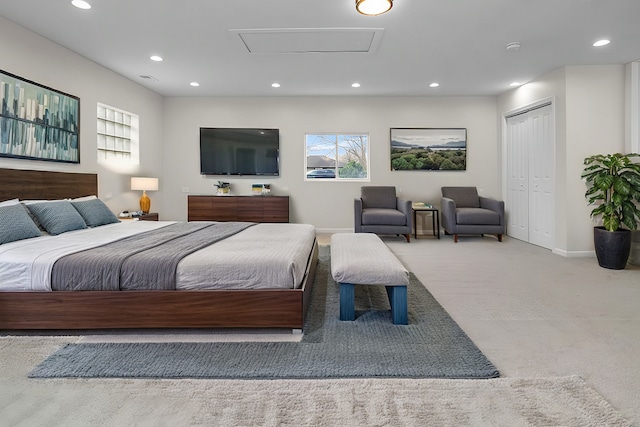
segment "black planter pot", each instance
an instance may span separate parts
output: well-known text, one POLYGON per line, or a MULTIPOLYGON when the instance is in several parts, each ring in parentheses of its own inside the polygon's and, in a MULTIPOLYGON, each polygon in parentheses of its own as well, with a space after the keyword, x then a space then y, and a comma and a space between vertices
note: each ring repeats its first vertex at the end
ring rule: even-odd
POLYGON ((605 228, 601 227, 594 227, 594 242, 596 255, 600 266, 604 268, 620 270, 625 268, 630 252, 632 235, 630 230, 620 229, 614 232, 607 231, 605 228))

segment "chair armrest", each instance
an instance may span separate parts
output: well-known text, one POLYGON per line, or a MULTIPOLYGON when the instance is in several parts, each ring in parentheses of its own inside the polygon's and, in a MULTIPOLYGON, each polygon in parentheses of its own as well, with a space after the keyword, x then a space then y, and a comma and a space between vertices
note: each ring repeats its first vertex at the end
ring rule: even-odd
POLYGON ((505 222, 505 216, 504 201, 501 201, 494 199, 483 197, 479 197, 480 201, 480 207, 494 211, 500 215, 500 223, 502 226, 505 222))
POLYGON ((412 206, 412 201, 404 199, 396 198, 396 206, 398 210, 404 213, 406 222, 404 224, 411 227, 413 223, 412 214, 413 213, 412 206))
POLYGON ((355 198, 354 201, 354 230, 356 233, 361 232, 362 224, 362 200, 359 198, 355 198))
POLYGON ((397 198, 397 209, 404 213, 408 218, 411 218, 412 212, 412 201, 410 200, 403 199, 397 198))
POLYGON ((456 230, 456 204, 454 200, 450 198, 442 197, 441 200, 441 213, 442 225, 445 230, 450 233, 454 234, 456 230))

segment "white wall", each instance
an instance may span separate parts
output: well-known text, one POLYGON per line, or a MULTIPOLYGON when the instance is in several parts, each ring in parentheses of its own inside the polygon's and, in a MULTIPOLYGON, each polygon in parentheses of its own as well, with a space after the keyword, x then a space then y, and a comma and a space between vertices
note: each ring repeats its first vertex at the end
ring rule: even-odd
MULTIPOLYGON (((553 98, 555 107, 556 167, 556 204, 555 220, 556 242, 554 251, 569 256, 589 255, 593 252, 592 222, 589 216, 590 210, 583 195, 587 189, 580 177, 584 158, 593 154, 622 151, 624 147, 625 87, 624 66, 620 65, 605 66, 568 66, 554 71, 528 84, 499 96, 497 108, 500 117, 509 112, 547 98, 553 98)), ((500 118, 500 127, 505 121, 500 118)))
POLYGON ((273 194, 291 195, 291 222, 311 223, 321 230, 353 229, 353 198, 359 196, 361 183, 314 181, 304 181, 305 133, 318 132, 365 132, 370 134, 371 185, 395 185, 406 198, 439 204, 441 185, 476 185, 486 196, 499 197, 498 141, 495 122, 496 106, 494 97, 461 97, 439 98, 417 97, 278 97, 242 98, 190 98, 167 98, 164 102, 164 188, 165 202, 162 209, 163 218, 181 220, 187 219, 187 194, 182 192, 182 187, 188 187, 191 194, 213 194, 213 184, 221 177, 204 177, 199 174, 199 127, 256 127, 279 128, 281 137, 281 177, 268 179, 253 177, 224 179, 231 182, 234 194, 250 194, 251 182, 271 182, 273 194), (467 127, 468 137, 467 170, 463 172, 450 172, 390 171, 389 136, 391 127, 467 127))
MULTIPOLYGON (((5 19, 0 16, 0 69, 7 72, 80 98, 80 150, 81 164, 74 164, 6 158, 0 158, 0 166, 6 168, 98 173, 99 195, 114 212, 137 208, 140 195, 129 190, 129 176, 136 175, 162 176, 162 111, 163 97, 58 45, 5 19), (99 101, 140 115, 140 136, 141 146, 140 165, 107 169, 98 164, 96 142, 96 106, 99 101)), ((154 206, 159 207, 162 202, 162 191, 150 195, 154 206)), ((161 191, 164 183, 160 180, 161 191)))

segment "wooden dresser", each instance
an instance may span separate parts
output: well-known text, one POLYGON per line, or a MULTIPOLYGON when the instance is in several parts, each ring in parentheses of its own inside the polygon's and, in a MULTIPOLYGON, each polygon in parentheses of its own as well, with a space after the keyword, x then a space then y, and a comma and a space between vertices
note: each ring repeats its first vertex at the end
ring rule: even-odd
POLYGON ((188 221, 237 221, 283 223, 289 222, 289 196, 219 196, 191 195, 188 198, 188 221))

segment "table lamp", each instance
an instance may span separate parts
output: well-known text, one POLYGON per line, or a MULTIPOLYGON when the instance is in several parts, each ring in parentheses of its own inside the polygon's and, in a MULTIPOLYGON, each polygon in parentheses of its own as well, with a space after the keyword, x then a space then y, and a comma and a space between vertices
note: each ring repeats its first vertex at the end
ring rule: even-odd
POLYGON ((151 203, 149 198, 146 193, 146 191, 158 191, 158 178, 142 177, 131 177, 131 190, 142 190, 143 192, 142 196, 140 199, 140 209, 144 214, 148 214, 150 210, 151 203))

